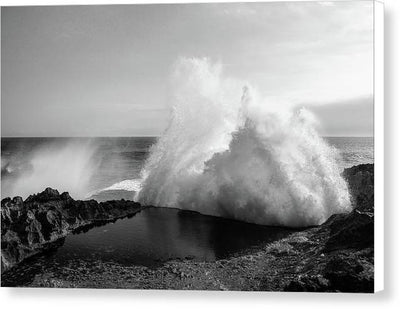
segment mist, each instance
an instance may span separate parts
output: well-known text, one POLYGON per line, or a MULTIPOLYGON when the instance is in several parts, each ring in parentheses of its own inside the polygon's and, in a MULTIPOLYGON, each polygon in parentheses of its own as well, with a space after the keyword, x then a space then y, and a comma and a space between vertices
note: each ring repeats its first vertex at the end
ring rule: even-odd
POLYGON ((13 157, 2 157, 2 182, 4 182, 2 196, 20 196, 24 198, 42 191, 48 187, 55 188, 61 192, 68 191, 73 198, 80 199, 85 197, 89 186, 91 178, 99 163, 94 158, 96 147, 95 143, 86 140, 64 141, 60 142, 55 142, 43 144, 35 149, 31 150, 13 157))
POLYGON ((141 189, 135 198, 143 204, 191 209, 202 213, 237 219, 253 223, 296 227, 320 224, 335 213, 348 212, 351 208, 347 184, 340 175, 341 171, 337 163, 338 152, 323 140, 316 131, 317 121, 311 112, 304 109, 293 110, 269 100, 260 97, 257 90, 247 83, 223 76, 222 66, 207 59, 185 58, 177 62, 171 80, 171 117, 169 126, 153 148, 142 173, 143 179, 141 189))

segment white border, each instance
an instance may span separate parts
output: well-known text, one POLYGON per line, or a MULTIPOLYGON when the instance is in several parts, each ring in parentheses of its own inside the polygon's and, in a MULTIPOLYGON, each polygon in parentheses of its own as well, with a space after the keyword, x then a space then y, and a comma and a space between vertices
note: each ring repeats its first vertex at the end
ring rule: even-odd
POLYGON ((383 126, 384 118, 384 4, 378 1, 374 1, 374 183, 375 227, 374 243, 375 249, 374 269, 375 273, 374 276, 375 292, 384 290, 384 124, 383 126))
MULTIPOLYGON (((390 291, 386 290, 375 297, 361 294, 323 294, 271 293, 242 293, 185 292, 122 290, 88 290, 76 289, 72 290, 52 289, 0 289, 0 304, 18 308, 65 308, 88 306, 98 309, 114 307, 161 308, 202 308, 206 306, 210 308, 219 308, 229 306, 233 308, 242 308, 246 304, 261 308, 271 306, 282 308, 319 308, 356 307, 371 308, 391 306, 398 306, 400 302, 400 293, 392 293, 395 286, 394 277, 400 277, 397 257, 400 257, 398 246, 398 240, 396 232, 400 231, 396 216, 399 204, 394 199, 398 200, 394 182, 396 174, 400 174, 399 165, 397 161, 400 155, 397 132, 392 132, 386 145, 391 151, 386 153, 390 162, 390 169, 386 175, 392 181, 386 185, 393 190, 386 191, 389 202, 393 207, 389 208, 391 216, 386 218, 385 223, 386 232, 390 227, 391 234, 386 233, 386 237, 390 236, 390 246, 385 247, 392 253, 385 258, 389 259, 390 272, 385 280, 390 280, 390 291)), ((383 251, 383 219, 383 203, 384 199, 383 180, 384 133, 383 82, 383 47, 379 50, 375 50, 375 67, 377 75, 375 75, 375 115, 374 119, 375 131, 375 199, 376 205, 375 220, 375 252, 376 290, 383 289, 383 251), (377 280, 381 277, 382 285, 377 280), (380 204, 382 211, 378 208, 380 204)), ((386 6, 390 13, 388 37, 393 51, 385 51, 390 59, 390 66, 386 66, 386 75, 392 79, 396 77, 400 78, 398 62, 394 56, 394 50, 400 51, 398 40, 400 36, 400 29, 399 25, 400 13, 398 0, 385 0, 386 6)), ((2 6, 13 5, 58 5, 81 4, 113 4, 110 0, 0 0, 2 6)), ((395 99, 399 99, 398 80, 387 81, 387 98, 391 100, 385 110, 393 112, 387 116, 387 134, 399 127, 395 117, 400 117, 395 99)), ((236 2, 250 2, 248 1, 234 1, 178 0, 174 1, 168 0, 151 1, 141 0, 115 0, 115 4, 132 3, 236 2)), ((382 17, 382 32, 383 30, 383 10, 381 16, 376 15, 376 20, 382 17)), ((383 44, 383 40, 375 43, 383 44)), ((269 0, 263 0, 267 2, 276 2, 269 0)), ((376 13, 381 10, 377 7, 376 13)))

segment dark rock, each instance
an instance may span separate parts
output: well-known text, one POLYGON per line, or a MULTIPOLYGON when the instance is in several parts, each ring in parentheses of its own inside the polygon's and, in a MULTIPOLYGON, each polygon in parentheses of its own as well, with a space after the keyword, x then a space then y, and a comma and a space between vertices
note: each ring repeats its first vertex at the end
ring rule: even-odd
POLYGON ((66 201, 73 200, 71 196, 70 196, 68 192, 63 192, 61 195, 61 199, 66 200, 66 201))
POLYGON ((325 247, 325 251, 329 251, 350 248, 356 248, 360 249, 374 246, 374 164, 362 164, 344 170, 343 175, 347 181, 351 195, 354 210, 349 214, 333 215, 323 226, 330 229, 330 236, 325 247))
MULTIPOLYGON (((345 169, 343 176, 346 180, 352 196, 353 209, 350 213, 333 215, 322 225, 296 231, 277 242, 266 246, 261 244, 255 252, 245 256, 243 252, 235 254, 224 260, 200 263, 188 258, 183 260, 171 259, 170 261, 160 260, 160 265, 152 270, 138 266, 132 267, 109 265, 103 268, 87 265, 88 271, 80 271, 78 275, 68 271, 68 280, 60 280, 56 277, 37 277, 31 286, 119 287, 129 288, 210 289, 288 291, 323 292, 374 292, 374 174, 373 165, 366 164, 345 169), (132 282, 125 277, 132 278, 132 282)), ((78 232, 123 216, 130 216, 141 209, 140 204, 124 201, 113 201, 102 203, 94 201, 75 201, 66 193, 60 194, 55 190, 47 190, 24 201, 20 198, 2 200, 1 216, 2 224, 2 267, 10 267, 36 252, 47 250, 46 244, 54 244, 70 232, 78 232)), ((12 272, 5 272, 5 278, 12 272)), ((183 211, 180 215, 188 214, 183 211)))
POLYGON ((350 248, 356 248, 360 249, 374 246, 374 213, 362 212, 356 209, 347 215, 336 215, 331 218, 324 225, 329 227, 330 231, 330 236, 325 246, 325 251, 329 251, 350 248))
MULTIPOLYGON (((342 292, 363 292, 372 293, 374 290, 374 268, 372 263, 366 259, 363 259, 359 254, 351 253, 341 253, 333 257, 327 264, 325 271, 325 277, 330 281, 333 288, 342 292)), ((373 252, 369 253, 373 255, 373 252)))
POLYGON ((124 217, 133 215, 143 208, 140 204, 130 201, 114 201, 98 203, 94 200, 86 201, 76 201, 71 198, 69 194, 65 192, 60 195, 58 191, 50 188, 48 188, 41 193, 29 196, 24 202, 21 197, 16 197, 12 199, 6 198, 1 201, 1 262, 2 272, 12 267, 26 258, 41 252, 47 248, 48 244, 66 236, 68 234, 83 228, 87 228, 124 217))
POLYGON ((294 280, 289 283, 284 289, 285 291, 302 292, 322 292, 329 291, 330 289, 330 281, 325 278, 321 276, 303 276, 305 277, 301 277, 297 280, 294 280))
POLYGON ((344 170, 343 176, 347 181, 352 198, 352 201, 356 208, 363 211, 368 211, 373 212, 374 206, 374 164, 361 164, 344 170))
POLYGON ((52 200, 59 200, 62 198, 61 197, 58 191, 54 189, 50 188, 46 188, 43 192, 33 195, 29 196, 26 200, 25 202, 48 202, 52 200))
MULTIPOLYGON (((350 213, 333 215, 309 236, 314 240, 325 239, 314 251, 321 252, 318 259, 316 255, 305 254, 302 259, 304 264, 298 268, 299 275, 284 286, 284 290, 291 291, 321 292, 325 291, 358 292, 374 292, 374 168, 373 164, 362 164, 344 170, 343 176, 347 181, 354 209, 350 213), (306 273, 312 272, 313 276, 306 273)), ((296 242, 290 244, 297 246, 296 242)))

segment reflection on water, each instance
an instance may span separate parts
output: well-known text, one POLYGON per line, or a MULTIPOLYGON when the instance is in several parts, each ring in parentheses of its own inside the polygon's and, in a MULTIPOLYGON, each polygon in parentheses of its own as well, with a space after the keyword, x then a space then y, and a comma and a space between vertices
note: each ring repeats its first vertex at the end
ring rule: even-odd
POLYGON ((93 228, 87 232, 69 235, 64 241, 60 241, 58 249, 36 258, 31 259, 3 275, 3 286, 28 284, 36 274, 43 272, 64 272, 74 261, 83 260, 90 263, 98 261, 118 263, 124 265, 136 265, 155 266, 169 259, 188 258, 200 261, 212 261, 227 257, 260 244, 277 240, 289 234, 291 230, 275 227, 260 226, 226 219, 202 215, 194 212, 163 208, 147 208, 133 217, 124 219, 105 225, 93 228))

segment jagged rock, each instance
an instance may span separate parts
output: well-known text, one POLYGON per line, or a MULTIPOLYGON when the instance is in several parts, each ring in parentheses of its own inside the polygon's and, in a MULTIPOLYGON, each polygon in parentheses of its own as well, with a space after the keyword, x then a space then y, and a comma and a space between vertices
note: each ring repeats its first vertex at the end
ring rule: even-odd
POLYGON ((368 260, 368 256, 373 256, 373 250, 368 252, 367 259, 358 253, 350 252, 342 252, 332 257, 329 261, 326 266, 324 275, 330 282, 331 287, 335 290, 343 292, 359 292, 359 291, 372 293, 374 290, 374 267, 372 262, 368 260))
POLYGON ((285 291, 302 292, 322 292, 329 291, 330 287, 330 281, 325 278, 321 276, 305 276, 298 278, 298 280, 294 280, 289 283, 284 289, 285 291))
POLYGON ((71 232, 80 229, 135 214, 143 208, 140 204, 134 202, 122 200, 98 203, 94 200, 84 201, 74 201, 67 192, 61 194, 56 190, 48 188, 41 193, 29 196, 24 202, 21 197, 10 198, 6 198, 1 201, 1 262, 2 272, 8 269, 28 257, 43 251, 48 244, 64 237, 71 232))
POLYGON ((309 291, 320 292, 324 291, 359 292, 373 292, 374 287, 374 164, 362 164, 344 170, 343 175, 348 184, 353 204, 353 211, 348 214, 339 214, 331 216, 325 223, 315 230, 314 235, 327 235, 322 248, 313 248, 320 251, 324 259, 318 259, 312 255, 306 255, 303 259, 304 264, 299 271, 302 275, 311 268, 318 276, 301 275, 284 286, 285 291, 309 291))
POLYGON ((374 215, 373 211, 374 207, 374 173, 373 164, 364 164, 349 168, 344 170, 344 177, 346 178, 352 197, 354 210, 348 214, 333 215, 322 226, 330 229, 330 236, 325 246, 325 251, 330 251, 349 248, 355 248, 360 249, 374 246, 374 215))
MULTIPOLYGON (((373 292, 374 284, 374 226, 373 165, 361 165, 346 169, 343 173, 352 195, 353 211, 347 214, 334 215, 320 226, 303 229, 267 246, 262 245, 253 253, 248 256, 240 254, 215 262, 197 262, 193 260, 172 260, 154 270, 135 265, 131 267, 104 263, 100 271, 91 271, 93 266, 88 264, 82 270, 78 269, 79 275, 75 273, 68 274, 68 279, 52 274, 44 274, 36 277, 33 286, 153 288, 186 289, 212 289, 325 292, 373 292)), ((2 260, 8 268, 28 256, 37 245, 40 251, 45 249, 40 237, 50 244, 57 243, 51 239, 64 240, 58 235, 79 229, 88 229, 93 224, 114 218, 127 213, 126 208, 132 207, 132 202, 112 201, 105 203, 98 203, 94 201, 75 201, 66 193, 59 195, 53 189, 31 197, 28 203, 19 198, 3 200, 1 209, 2 223, 2 260)))
POLYGON ((59 200, 62 198, 61 197, 58 191, 54 189, 50 188, 46 188, 43 192, 37 194, 31 195, 27 198, 25 202, 27 202, 27 203, 36 201, 37 202, 48 202, 52 200, 59 200))
POLYGON ((345 169, 343 173, 343 177, 347 180, 350 192, 353 200, 353 204, 360 210, 373 212, 374 206, 374 164, 361 164, 345 169))
POLYGON ((366 212, 362 212, 356 209, 347 215, 336 215, 331 217, 324 225, 329 226, 330 232, 330 237, 325 246, 325 251, 329 251, 350 248, 356 248, 360 249, 374 246, 374 217, 373 213, 366 212))

